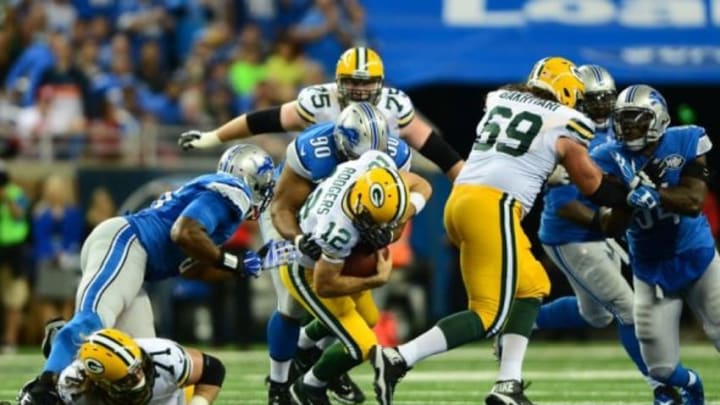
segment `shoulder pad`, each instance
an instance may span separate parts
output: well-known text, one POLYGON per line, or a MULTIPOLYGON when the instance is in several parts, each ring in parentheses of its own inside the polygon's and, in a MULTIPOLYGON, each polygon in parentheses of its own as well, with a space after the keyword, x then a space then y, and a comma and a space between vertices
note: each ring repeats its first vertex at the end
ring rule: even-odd
POLYGON ((217 193, 230 202, 238 210, 244 215, 250 211, 251 201, 251 194, 247 185, 243 182, 231 175, 222 173, 216 173, 213 178, 208 178, 208 180, 201 185, 206 189, 217 193))
POLYGON ((411 122, 415 115, 415 111, 411 99, 401 90, 395 88, 385 87, 382 90, 377 106, 388 114, 394 116, 396 120, 398 128, 403 128, 411 122))
POLYGON ((331 87, 334 84, 322 84, 307 87, 302 89, 298 95, 296 106, 298 114, 306 121, 310 123, 314 123, 319 122, 318 111, 332 107, 334 95, 332 94, 331 87))
POLYGON ((409 171, 411 162, 412 154, 411 149, 405 141, 394 136, 390 136, 388 139, 388 154, 393 160, 397 168, 402 171, 409 171))
POLYGON ((565 111, 568 113, 568 118, 566 122, 565 129, 576 139, 587 146, 594 137, 595 126, 593 122, 583 114, 579 112, 563 106, 565 111))

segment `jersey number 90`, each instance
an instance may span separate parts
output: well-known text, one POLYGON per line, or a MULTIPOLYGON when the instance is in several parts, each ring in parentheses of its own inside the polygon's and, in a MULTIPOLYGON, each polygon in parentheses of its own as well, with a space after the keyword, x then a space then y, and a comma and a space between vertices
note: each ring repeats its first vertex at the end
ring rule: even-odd
POLYGON ((514 156, 519 156, 527 152, 534 138, 538 135, 543 124, 542 116, 527 111, 523 111, 516 114, 510 108, 502 106, 495 106, 486 116, 484 121, 479 124, 482 128, 475 140, 473 150, 486 151, 494 147, 499 152, 514 156), (499 117, 509 119, 506 125, 502 125, 494 120, 499 117))

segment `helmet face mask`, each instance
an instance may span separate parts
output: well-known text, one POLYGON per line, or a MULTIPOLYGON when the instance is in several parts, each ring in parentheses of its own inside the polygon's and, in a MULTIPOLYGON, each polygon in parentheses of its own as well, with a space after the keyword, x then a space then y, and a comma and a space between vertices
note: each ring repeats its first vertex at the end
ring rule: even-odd
POLYGON ((601 123, 607 121, 610 117, 612 115, 617 95, 614 91, 602 91, 600 92, 586 92, 579 106, 579 109, 597 123, 601 123))
POLYGON ((251 198, 251 211, 247 218, 253 219, 257 219, 260 215, 269 205, 274 193, 274 165, 272 159, 266 152, 256 145, 248 144, 238 144, 226 150, 223 154, 218 164, 218 172, 232 175, 242 180, 247 185, 250 190, 251 198))
POLYGON ((382 61, 377 53, 372 49, 365 47, 355 47, 347 50, 342 54, 337 63, 335 74, 335 78, 341 103, 343 105, 347 105, 351 102, 368 102, 374 104, 378 102, 382 89, 384 77, 384 67, 382 61))
POLYGON ((641 150, 648 145, 647 135, 652 124, 655 119, 654 114, 648 110, 637 108, 625 108, 614 111, 613 124, 617 138, 623 142, 628 149, 635 151, 641 150))
POLYGON ((338 117, 333 132, 333 138, 341 159, 346 160, 356 159, 364 153, 370 150, 388 151, 388 139, 390 131, 386 118, 374 105, 366 102, 352 103, 343 110, 338 117))
POLYGON ((618 95, 613 114, 613 128, 617 139, 621 141, 628 150, 635 151, 640 151, 658 142, 663 135, 670 122, 670 118, 666 101, 658 91, 646 85, 634 85, 625 89, 618 95))

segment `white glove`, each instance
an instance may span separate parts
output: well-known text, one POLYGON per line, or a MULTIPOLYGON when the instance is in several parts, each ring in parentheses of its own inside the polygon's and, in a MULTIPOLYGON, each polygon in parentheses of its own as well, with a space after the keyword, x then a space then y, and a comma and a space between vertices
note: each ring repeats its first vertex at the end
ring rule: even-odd
POLYGON ((271 241, 264 245, 258 252, 259 256, 263 259, 263 268, 267 269, 279 267, 279 266, 288 264, 296 259, 297 253, 295 246, 292 242, 285 240, 278 241, 271 241))
POLYGON ((186 151, 192 149, 205 149, 218 146, 223 143, 219 138, 216 131, 205 132, 194 130, 190 130, 181 134, 177 144, 182 147, 182 149, 186 151))
POLYGON ((555 169, 548 178, 546 184, 549 186, 555 186, 566 185, 570 184, 570 180, 569 175, 564 167, 559 163, 555 168, 555 169))

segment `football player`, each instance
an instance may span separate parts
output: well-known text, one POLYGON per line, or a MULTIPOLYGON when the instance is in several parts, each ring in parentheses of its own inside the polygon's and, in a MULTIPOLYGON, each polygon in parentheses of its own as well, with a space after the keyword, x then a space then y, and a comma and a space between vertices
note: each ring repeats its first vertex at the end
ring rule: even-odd
MULTIPOLYGON (((600 220, 602 209, 580 194, 576 186, 569 183, 566 170, 559 164, 548 180, 539 232, 539 238, 547 255, 566 276, 576 296, 560 298, 541 307, 536 322, 537 329, 551 329, 585 327, 604 328, 616 319, 620 339, 626 351, 653 389, 656 405, 680 400, 675 390, 647 377, 647 368, 642 358, 635 332, 632 313, 633 291, 621 273, 621 258, 628 256, 613 239, 608 239, 603 232, 600 220)), ((597 65, 579 66, 578 71, 585 86, 585 94, 580 109, 594 121, 596 128, 595 135, 589 146, 589 151, 614 139, 610 119, 617 96, 614 80, 607 70, 597 65)), ((504 380, 504 371, 512 367, 512 362, 522 362, 523 353, 516 353, 513 340, 524 338, 518 335, 503 333, 498 343, 500 347, 500 380, 504 380)))
MULTIPOLYGON (((351 103, 343 110, 335 123, 325 123, 312 126, 305 130, 287 146, 286 160, 282 167, 271 209, 273 221, 288 230, 278 232, 267 219, 263 217, 262 228, 265 237, 272 240, 291 240, 300 252, 314 258, 319 257, 320 248, 312 239, 310 234, 304 235, 296 219, 301 207, 317 184, 332 174, 341 162, 358 158, 364 152, 371 150, 387 152, 395 166, 408 171, 411 159, 411 151, 405 142, 390 134, 390 129, 385 117, 373 104, 365 102, 351 103)), ((269 404, 285 403, 289 400, 290 362, 296 353, 299 335, 306 340, 314 333, 300 332, 299 321, 306 312, 291 296, 282 284, 277 267, 269 271, 273 278, 278 300, 278 308, 269 321, 268 331, 271 362, 269 393, 269 404)), ((359 403, 365 400, 363 393, 345 374, 338 374, 338 378, 332 380, 329 387, 333 396, 345 403, 359 403)), ((315 334, 314 340, 321 340, 323 335, 331 333, 316 323, 310 330, 321 331, 315 334)), ((314 362, 310 359, 294 364, 305 369, 314 362)), ((332 343, 326 340, 323 345, 332 343)))
POLYGON ((205 132, 194 130, 180 134, 179 143, 185 150, 196 148, 209 148, 231 140, 259 134, 298 131, 317 123, 335 121, 342 110, 352 102, 368 102, 376 106, 385 116, 392 129, 399 131, 400 136, 423 155, 433 162, 452 180, 459 172, 463 161, 460 155, 424 120, 416 115, 410 98, 401 90, 384 86, 384 68, 380 56, 372 49, 365 47, 357 47, 346 50, 339 58, 335 73, 335 82, 312 86, 302 89, 296 100, 279 106, 243 114, 213 131, 205 132))
MULTIPOLYGON (((225 377, 225 366, 218 358, 198 350, 184 347, 170 340, 158 338, 139 338, 135 339, 116 329, 106 328, 90 334, 80 346, 75 360, 61 372, 57 384, 60 403, 68 405, 83 405, 88 404, 117 405, 207 405, 213 403, 220 391, 225 377)), ((25 403, 22 397, 18 399, 21 405, 25 403)))
POLYGON ((176 276, 187 269, 205 265, 207 270, 198 277, 208 277, 214 272, 224 272, 228 274, 257 276, 262 267, 261 259, 251 250, 231 250, 220 247, 232 234, 241 222, 249 218, 255 218, 269 205, 273 191, 273 163, 269 155, 257 146, 241 144, 229 148, 220 159, 217 173, 204 175, 193 179, 177 190, 163 194, 148 208, 133 214, 111 218, 98 225, 87 238, 81 250, 82 277, 78 287, 75 316, 58 332, 39 381, 28 391, 27 404, 45 404, 57 397, 56 384, 58 375, 72 360, 83 337, 101 328, 116 327, 136 337, 154 337, 152 309, 148 297, 142 287, 144 281, 152 282, 176 276))
POLYGON ((668 127, 670 123, 667 102, 658 91, 646 85, 632 85, 619 94, 613 114, 613 126, 618 141, 601 146, 593 151, 593 159, 609 173, 623 179, 632 191, 628 198, 632 211, 614 208, 611 215, 615 218, 628 217, 629 227, 626 233, 634 279, 634 320, 641 351, 651 377, 668 385, 680 388, 684 405, 704 404, 703 386, 700 375, 680 364, 678 331, 683 302, 687 303, 703 324, 706 334, 720 351, 720 260, 708 222, 702 211, 709 175, 705 156, 713 145, 703 127, 693 126, 668 127))
MULTIPOLYGON (((514 350, 524 353, 541 301, 549 293, 550 283, 544 269, 531 253, 530 242, 519 223, 531 208, 545 181, 559 162, 564 166, 582 194, 590 196, 592 201, 609 206, 626 205, 627 188, 620 183, 607 180, 589 157, 587 146, 594 134, 594 123, 574 108, 585 92, 585 87, 574 64, 564 58, 552 57, 540 60, 534 67, 526 83, 507 86, 486 95, 486 113, 478 124, 475 143, 467 161, 457 178, 445 207, 444 222, 450 239, 460 250, 460 265, 468 297, 469 309, 441 319, 435 326, 415 339, 396 348, 373 347, 371 360, 375 369, 375 391, 380 404, 391 404, 396 384, 409 368, 422 359, 479 339, 492 337, 501 331, 521 337, 508 343, 515 346, 514 350), (467 218, 483 218, 480 222, 467 218)), ((524 394, 520 362, 513 362, 511 367, 501 370, 498 380, 486 400, 486 404, 531 404, 524 394)))
POLYGON ((371 326, 376 323, 379 314, 369 290, 387 282, 392 266, 391 257, 385 257, 381 251, 394 237, 399 237, 402 226, 409 218, 421 211, 432 191, 429 183, 415 174, 399 171, 391 156, 379 151, 373 150, 365 153, 357 159, 340 164, 332 175, 319 184, 304 203, 295 222, 288 218, 274 217, 277 229, 286 237, 297 237, 312 245, 313 249, 299 249, 303 254, 297 263, 281 267, 281 279, 293 297, 339 339, 326 350, 315 366, 293 383, 291 389, 292 399, 301 405, 330 405, 326 390, 327 383, 338 375, 345 373, 368 358, 369 350, 378 342, 371 326), (354 249, 374 252, 377 258, 377 273, 367 278, 342 274, 345 261, 354 249))

